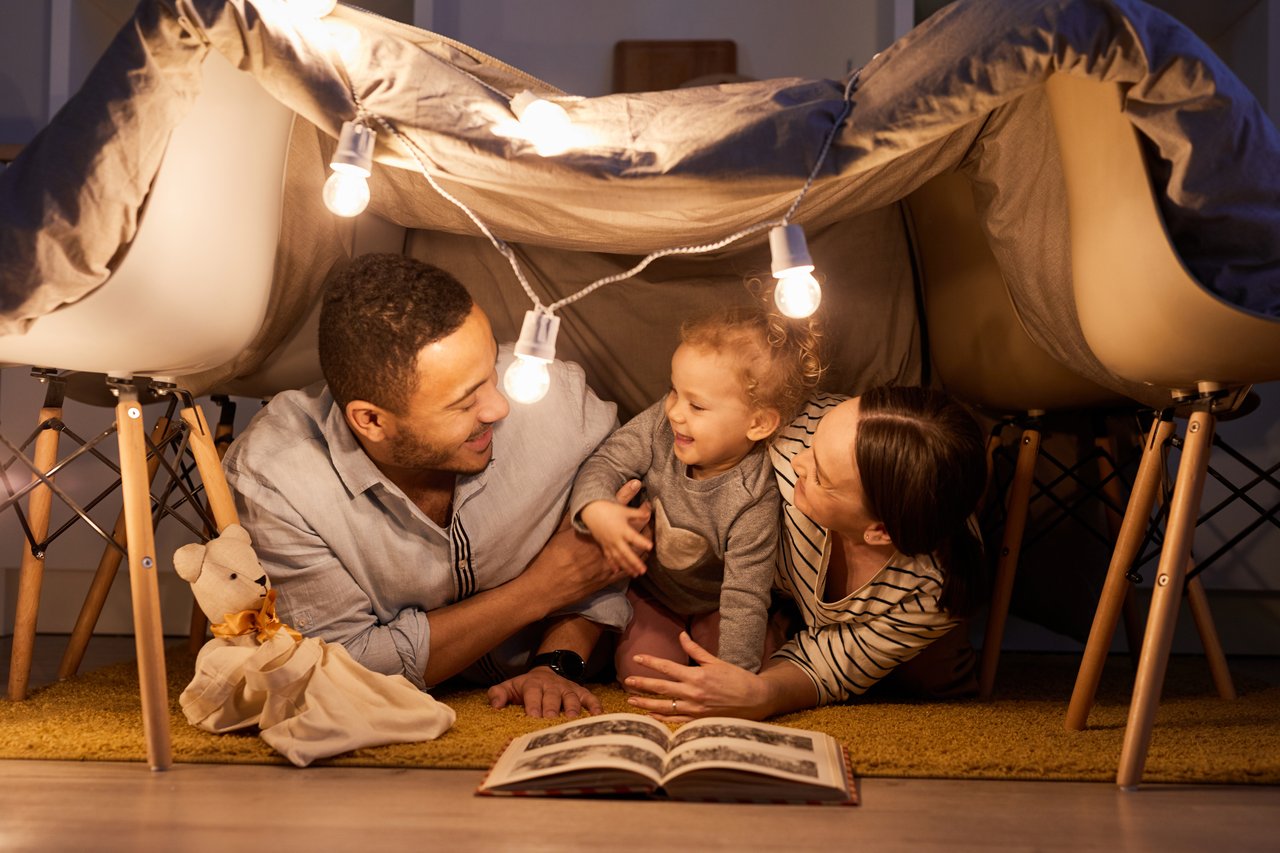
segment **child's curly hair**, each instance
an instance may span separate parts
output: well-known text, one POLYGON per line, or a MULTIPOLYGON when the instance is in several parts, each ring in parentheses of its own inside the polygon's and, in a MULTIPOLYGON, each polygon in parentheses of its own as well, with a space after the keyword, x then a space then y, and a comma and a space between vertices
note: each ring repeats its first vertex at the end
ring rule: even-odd
POLYGON ((747 286, 756 298, 754 304, 733 306, 711 315, 685 321, 681 328, 681 343, 735 354, 737 362, 737 377, 751 407, 775 410, 780 416, 779 428, 790 423, 817 388, 825 367, 821 351, 821 332, 816 318, 792 319, 783 315, 774 307, 772 286, 766 286, 759 277, 748 280, 747 286))

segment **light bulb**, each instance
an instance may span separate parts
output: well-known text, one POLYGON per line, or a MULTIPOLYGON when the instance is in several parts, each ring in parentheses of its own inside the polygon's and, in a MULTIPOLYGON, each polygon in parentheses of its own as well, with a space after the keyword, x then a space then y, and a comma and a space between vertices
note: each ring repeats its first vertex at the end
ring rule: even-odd
POLYGON ((331 13, 337 4, 337 0, 289 0, 288 7, 297 14, 306 18, 319 19, 331 13))
POLYGON ((504 375, 504 387, 509 398, 519 403, 530 404, 542 399, 550 388, 549 361, 539 359, 517 356, 504 375))
POLYGON ((801 318, 809 316, 816 310, 821 300, 821 287, 813 275, 814 265, 809 253, 802 228, 797 225, 790 224, 773 227, 770 232, 770 245, 772 256, 772 272, 777 281, 774 292, 775 302, 782 313, 790 318, 801 318))
POLYGON ((370 190, 365 176, 346 171, 334 171, 323 185, 322 196, 326 207, 337 216, 354 217, 365 209, 370 199, 370 190))
POLYGON ((573 145, 574 128, 567 112, 560 105, 536 96, 526 89, 511 99, 512 110, 519 121, 523 136, 531 142, 541 156, 554 156, 562 153, 573 145))
POLYGON ((373 152, 376 139, 376 133, 361 121, 346 121, 342 127, 338 144, 330 164, 333 171, 323 187, 322 195, 327 208, 338 216, 354 217, 364 210, 371 198, 367 180, 371 173, 373 152))
POLYGON ((504 388, 511 399, 525 404, 536 402, 545 396, 550 386, 548 366, 554 358, 556 337, 558 332, 559 318, 543 310, 530 310, 525 314, 519 339, 514 347, 515 359, 504 374, 504 388))
POLYGON ((810 271, 793 270, 780 277, 775 287, 774 298, 778 309, 786 316, 792 318, 803 318, 812 315, 820 303, 822 294, 820 285, 810 271))

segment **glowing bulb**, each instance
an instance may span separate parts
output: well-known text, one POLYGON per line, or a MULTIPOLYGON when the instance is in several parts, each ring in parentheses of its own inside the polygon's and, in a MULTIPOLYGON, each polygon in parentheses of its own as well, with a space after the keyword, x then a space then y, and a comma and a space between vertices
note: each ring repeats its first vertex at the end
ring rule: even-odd
POLYGON ((545 396, 550 386, 548 366, 554 358, 556 337, 558 332, 559 318, 542 310, 530 310, 525 314, 519 339, 514 347, 515 359, 504 374, 504 388, 511 399, 525 404, 536 402, 545 396))
POLYGON ((798 319, 812 315, 820 303, 822 294, 820 284, 809 271, 791 271, 780 277, 774 291, 774 297, 777 307, 785 316, 798 319))
POLYGON ((782 313, 788 317, 799 318, 810 316, 817 308, 821 300, 821 287, 813 275, 814 265, 808 251, 803 231, 800 226, 790 224, 772 228, 770 232, 770 247, 772 255, 772 273, 778 281, 774 292, 775 302, 782 313))
POLYGON ((308 18, 319 19, 331 13, 336 6, 337 0, 289 0, 288 7, 297 14, 308 18))
POLYGON ((370 192, 366 177, 346 171, 334 171, 325 182, 322 192, 323 201, 328 209, 336 215, 346 217, 354 217, 365 209, 370 199, 370 192))
POLYGON ((523 136, 531 142, 541 156, 554 156, 562 153, 573 145, 574 128, 567 112, 560 105, 536 96, 526 89, 512 98, 511 107, 520 124, 523 136))
POLYGON ((517 356, 504 375, 504 387, 509 398, 517 402, 527 404, 536 402, 545 396, 550 387, 549 362, 539 359, 517 356))
POLYGON ((325 204, 336 215, 347 217, 356 216, 366 208, 370 198, 367 180, 371 173, 373 151, 376 138, 375 132, 361 121, 343 123, 338 145, 330 164, 334 172, 325 183, 322 193, 325 204))
POLYGON ((347 22, 336 18, 328 18, 321 20, 302 20, 295 25, 308 43, 322 51, 335 54, 345 66, 354 67, 361 63, 361 45, 362 37, 360 31, 347 22))

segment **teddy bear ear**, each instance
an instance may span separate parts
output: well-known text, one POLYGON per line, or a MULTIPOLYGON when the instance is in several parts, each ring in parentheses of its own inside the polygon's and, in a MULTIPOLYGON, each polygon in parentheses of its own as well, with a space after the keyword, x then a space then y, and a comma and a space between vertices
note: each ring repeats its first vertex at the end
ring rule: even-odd
POLYGON ((182 579, 194 584, 201 574, 206 546, 198 543, 191 543, 181 547, 175 552, 173 561, 176 572, 182 579))
POLYGON ((249 544, 251 541, 249 534, 242 526, 237 523, 233 523, 224 528, 219 535, 223 538, 242 541, 249 544))

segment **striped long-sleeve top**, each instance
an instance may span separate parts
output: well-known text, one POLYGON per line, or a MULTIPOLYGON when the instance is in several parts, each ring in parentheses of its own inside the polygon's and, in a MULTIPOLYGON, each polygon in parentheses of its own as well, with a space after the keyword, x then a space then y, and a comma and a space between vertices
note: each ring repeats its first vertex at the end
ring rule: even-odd
POLYGON ((861 693, 944 634, 957 623, 939 605, 943 573, 932 556, 907 557, 897 552, 869 582, 840 601, 825 601, 822 597, 832 545, 830 533, 795 507, 793 458, 809 446, 821 416, 847 398, 824 394, 810 401, 800 415, 774 439, 770 452, 783 502, 782 525, 775 584, 796 602, 805 624, 774 656, 794 663, 813 680, 821 704, 838 702, 861 693))

